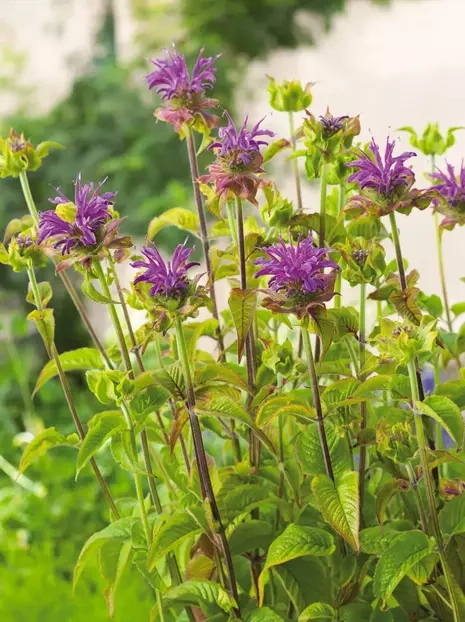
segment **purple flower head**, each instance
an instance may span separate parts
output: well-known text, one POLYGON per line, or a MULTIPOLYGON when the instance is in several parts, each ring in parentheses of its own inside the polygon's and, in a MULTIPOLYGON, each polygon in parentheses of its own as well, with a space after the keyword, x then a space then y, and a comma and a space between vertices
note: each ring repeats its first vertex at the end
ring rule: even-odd
POLYGON ((141 282, 146 282, 152 285, 150 292, 152 296, 159 295, 175 298, 181 296, 187 291, 189 283, 187 272, 191 267, 201 265, 197 262, 187 262, 195 248, 186 248, 184 243, 177 246, 173 254, 171 261, 165 262, 156 247, 144 247, 141 252, 148 261, 138 260, 131 264, 132 267, 146 270, 134 279, 134 284, 141 282))
POLYGON ((395 141, 391 141, 387 138, 384 156, 384 162, 381 156, 379 147, 373 138, 368 148, 371 153, 365 152, 359 149, 354 149, 354 153, 359 158, 347 164, 348 167, 360 169, 348 177, 348 182, 354 182, 362 189, 374 189, 378 194, 388 196, 400 186, 409 188, 413 185, 415 178, 413 171, 404 165, 405 161, 417 154, 413 152, 405 152, 397 156, 393 156, 395 141))
POLYGON ((344 129, 344 123, 342 123, 350 117, 346 116, 336 117, 329 113, 328 112, 326 116, 320 116, 319 119, 320 124, 322 127, 323 138, 330 138, 338 132, 344 129))
POLYGON ((57 188, 58 196, 53 199, 49 199, 52 204, 59 206, 65 206, 69 204, 75 208, 74 219, 64 219, 54 210, 49 210, 40 214, 39 223, 38 242, 39 244, 50 238, 57 238, 53 248, 60 249, 63 254, 68 254, 74 249, 93 247, 97 242, 97 231, 112 217, 109 210, 117 193, 108 192, 100 194, 101 188, 105 180, 97 185, 94 190, 94 183, 82 184, 80 173, 75 182, 75 191, 74 204, 57 188))
POLYGON ((175 126, 176 132, 184 124, 194 119, 195 115, 201 115, 208 127, 213 127, 217 125, 217 117, 204 111, 210 108, 214 108, 218 102, 205 96, 205 91, 213 88, 216 79, 215 75, 216 69, 214 65, 219 56, 203 58, 203 47, 200 52, 190 76, 184 55, 180 54, 173 43, 172 50, 165 49, 165 56, 155 59, 151 59, 151 63, 155 66, 155 70, 146 76, 149 89, 155 88, 166 106, 156 111, 156 117, 175 126))
POLYGON ((220 56, 203 58, 204 47, 200 50, 199 55, 193 69, 191 78, 189 73, 184 55, 180 54, 173 43, 173 50, 165 49, 165 57, 150 60, 156 69, 145 77, 150 89, 155 88, 162 100, 167 101, 177 98, 191 98, 194 93, 202 93, 207 89, 211 89, 216 81, 214 64, 220 56))
POLYGON ((456 207, 461 204, 465 204, 465 167, 463 162, 462 162, 459 174, 456 175, 454 166, 446 162, 447 172, 443 172, 438 167, 431 177, 435 182, 440 182, 433 186, 447 201, 452 207, 456 207))
POLYGON ((261 167, 263 160, 260 150, 261 146, 269 143, 261 138, 267 136, 271 137, 275 135, 273 131, 260 128, 263 119, 253 126, 251 130, 247 129, 248 116, 238 131, 230 115, 225 111, 228 121, 228 125, 219 129, 218 134, 218 140, 210 145, 208 149, 216 151, 216 160, 209 168, 210 174, 199 178, 203 183, 215 183, 218 196, 225 199, 230 190, 235 195, 256 204, 255 196, 258 189, 264 182, 256 175, 265 172, 261 167))
POLYGON ((270 275, 269 286, 274 292, 284 292, 287 297, 304 294, 313 294, 324 290, 327 279, 322 270, 327 267, 337 269, 338 265, 327 258, 328 248, 315 248, 311 234, 305 239, 298 239, 296 246, 291 243, 286 244, 282 239, 275 245, 261 249, 269 257, 256 259, 255 264, 260 267, 255 277, 270 275))

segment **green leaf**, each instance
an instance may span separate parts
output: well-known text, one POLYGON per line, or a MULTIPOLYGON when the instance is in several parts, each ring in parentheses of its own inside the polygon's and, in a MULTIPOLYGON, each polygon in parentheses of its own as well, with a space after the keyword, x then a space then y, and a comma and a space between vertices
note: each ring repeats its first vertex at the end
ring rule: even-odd
POLYGON ((376 513, 378 521, 381 527, 383 526, 383 516, 392 498, 399 492, 406 492, 411 489, 409 483, 403 480, 395 479, 391 479, 386 483, 378 493, 376 497, 376 513))
POLYGON ((375 570, 373 584, 373 590, 376 597, 381 598, 383 602, 386 602, 402 579, 410 570, 417 563, 432 552, 432 543, 424 533, 418 530, 400 533, 392 546, 384 552, 377 565, 375 570))
POLYGON ((283 150, 287 148, 291 147, 291 143, 286 139, 282 138, 272 142, 264 151, 263 154, 263 163, 264 163, 270 160, 283 150))
POLYGON ((43 141, 36 146, 36 151, 37 155, 41 158, 48 156, 50 149, 64 149, 64 146, 54 141, 43 141))
POLYGON ((251 392, 251 390, 244 378, 227 364, 211 363, 196 370, 194 374, 194 386, 196 386, 210 382, 221 382, 233 385, 247 392, 251 392))
POLYGON ((165 405, 169 398, 169 392, 161 386, 155 386, 153 387, 149 387, 137 395, 131 400, 130 405, 131 414, 137 424, 137 431, 142 428, 148 416, 157 411, 165 405))
MULTIPOLYGON (((52 288, 49 282, 41 282, 37 284, 42 308, 46 308, 47 304, 51 300, 53 293, 52 288)), ((37 307, 34 295, 31 288, 31 284, 29 283, 27 296, 26 297, 26 301, 33 305, 37 307)))
POLYGON ((446 397, 433 395, 428 397, 422 402, 418 401, 414 403, 417 410, 426 415, 433 418, 443 426, 447 432, 460 447, 464 436, 464 424, 461 412, 457 405, 450 399, 446 397))
POLYGON ((225 513, 230 519, 234 519, 266 504, 271 505, 278 509, 284 517, 288 517, 290 513, 289 508, 286 502, 270 492, 265 486, 256 484, 241 484, 226 494, 224 501, 225 513))
POLYGON ((167 555, 186 538, 201 533, 203 529, 191 513, 183 512, 171 516, 155 530, 147 561, 149 571, 152 571, 156 564, 167 555))
POLYGON ((96 288, 93 283, 91 278, 90 273, 86 273, 86 275, 82 283, 81 288, 83 293, 90 299, 94 301, 102 304, 106 304, 110 303, 115 304, 121 304, 120 301, 113 300, 104 295, 99 291, 96 288))
POLYGON ((247 614, 245 618, 245 622, 283 622, 283 618, 277 614, 267 607, 262 607, 247 614))
POLYGON ((204 580, 193 580, 184 581, 181 585, 172 588, 163 595, 163 607, 166 608, 176 604, 197 606, 210 608, 216 605, 224 611, 229 612, 235 607, 235 601, 219 584, 212 581, 204 580))
POLYGON ((359 316, 357 311, 352 307, 345 307, 347 308, 331 309, 328 310, 328 315, 334 324, 336 333, 335 338, 337 341, 349 334, 357 335, 359 328, 359 316))
POLYGON ((464 313, 465 313, 465 302, 462 302, 454 304, 451 307, 451 311, 453 312, 455 316, 458 316, 464 313))
MULTIPOLYGON (((303 472, 308 475, 317 475, 326 473, 325 466, 317 424, 316 423, 307 426, 303 432, 298 437, 296 443, 296 455, 301 464, 303 472)), ((335 427, 330 421, 326 420, 324 424, 333 469, 336 479, 346 471, 351 468, 351 463, 349 450, 346 439, 338 434, 335 427)))
POLYGON ((340 380, 337 381, 325 388, 321 394, 321 398, 329 412, 338 408, 364 401, 365 398, 359 397, 355 394, 361 384, 359 380, 351 377, 340 380))
POLYGON ((293 416, 306 422, 314 422, 316 418, 316 411, 303 402, 294 401, 290 396, 278 396, 269 398, 262 403, 256 414, 255 422, 258 427, 262 428, 270 423, 279 415, 288 416, 293 416))
POLYGON ((388 530, 387 527, 383 528, 377 526, 364 529, 360 532, 360 549, 363 553, 380 556, 391 546, 393 542, 401 532, 394 530, 388 530))
POLYGON ((157 233, 167 226, 174 226, 181 229, 193 232, 197 235, 200 227, 198 215, 184 208, 177 207, 167 210, 160 216, 153 218, 149 224, 148 229, 148 235, 149 239, 153 239, 157 233))
POLYGON ((321 343, 321 360, 327 352, 333 340, 335 332, 335 325, 333 321, 327 317, 326 311, 324 310, 318 313, 315 311, 313 315, 308 320, 307 330, 312 334, 317 335, 321 343))
POLYGON ((263 603, 263 597, 265 574, 272 567, 283 564, 291 560, 308 555, 317 556, 329 556, 335 551, 335 544, 333 536, 326 531, 318 528, 301 526, 294 524, 290 524, 273 542, 269 547, 264 567, 259 579, 260 597, 260 603, 263 603))
POLYGON ((111 541, 127 542, 131 542, 132 530, 133 526, 139 519, 132 517, 124 517, 112 523, 102 530, 92 535, 87 541, 82 549, 74 570, 74 575, 73 584, 75 589, 83 570, 91 555, 97 551, 107 543, 111 541))
POLYGON ((435 394, 448 397, 451 400, 462 410, 465 409, 465 380, 453 380, 440 384, 435 390, 435 394))
POLYGON ((333 587, 328 570, 328 565, 323 558, 307 556, 292 560, 281 565, 273 567, 271 570, 272 576, 279 581, 292 602, 297 612, 301 612, 309 604, 313 602, 325 602, 329 603, 333 602, 333 587), (307 580, 311 575, 312 581, 307 580))
POLYGON ((42 338, 48 354, 52 358, 52 345, 54 344, 55 324, 53 309, 45 309, 41 311, 36 309, 28 314, 27 319, 35 323, 38 331, 42 338))
POLYGON ((240 555, 255 549, 266 549, 271 541, 273 531, 272 527, 268 522, 261 520, 249 520, 249 521, 238 524, 229 536, 228 540, 232 555, 240 555))
POLYGON ((76 433, 65 436, 59 433, 54 426, 46 429, 35 437, 26 447, 22 455, 18 469, 18 474, 22 474, 30 465, 33 462, 46 453, 50 449, 60 446, 77 446, 79 443, 79 439, 76 433))
POLYGON ((155 385, 159 385, 166 389, 175 400, 185 400, 185 382, 181 364, 178 360, 176 362, 161 369, 156 370, 152 372, 145 372, 136 377, 135 382, 135 392, 142 390, 155 385))
POLYGON ((126 427, 126 423, 120 411, 104 411, 93 416, 88 423, 88 431, 80 447, 77 460, 76 473, 76 478, 82 469, 104 444, 118 432, 126 427))
MULTIPOLYGON (((71 371, 97 369, 104 370, 104 364, 100 353, 97 349, 84 347, 65 352, 59 355, 59 360, 64 371, 71 371)), ((57 370, 55 360, 50 360, 43 368, 40 373, 33 391, 33 395, 49 380, 57 375, 57 370)))
POLYGON ((345 605, 339 609, 339 613, 341 622, 364 622, 368 621, 372 612, 371 605, 364 603, 350 603, 345 605))
POLYGON ((360 548, 359 531, 359 481, 357 472, 347 471, 340 476, 335 484, 327 475, 319 475, 313 479, 311 485, 318 507, 326 520, 357 552, 360 548))
POLYGON ((237 337, 238 361, 241 361, 246 338, 253 323, 258 297, 257 291, 250 289, 242 290, 238 288, 233 288, 230 293, 228 303, 236 329, 237 337))
POLYGON ((449 536, 451 536, 462 533, 465 533, 465 495, 459 495, 459 496, 447 502, 439 514, 439 520, 441 531, 449 536))
POLYGON ((298 619, 298 622, 307 622, 313 620, 336 620, 336 613, 334 609, 329 604, 317 602, 310 605, 301 613, 298 619))

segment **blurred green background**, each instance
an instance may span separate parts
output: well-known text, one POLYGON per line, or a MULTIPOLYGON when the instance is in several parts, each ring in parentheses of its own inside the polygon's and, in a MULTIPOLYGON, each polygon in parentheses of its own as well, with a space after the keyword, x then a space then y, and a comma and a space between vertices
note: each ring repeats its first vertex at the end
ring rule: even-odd
MULTIPOLYGON (((68 188, 80 170, 85 180, 98 180, 108 175, 107 188, 118 190, 117 207, 126 218, 125 227, 129 232, 143 237, 150 219, 172 206, 191 206, 190 189, 185 149, 169 126, 154 121, 154 98, 145 91, 143 77, 147 69, 146 57, 153 56, 171 42, 161 38, 158 20, 161 11, 173 11, 183 34, 176 37, 178 46, 192 61, 203 44, 209 56, 222 51, 215 94, 225 109, 234 110, 234 90, 250 61, 282 48, 311 43, 296 25, 296 13, 311 10, 329 29, 333 15, 344 10, 344 0, 179 0, 166 7, 157 2, 133 0, 133 14, 138 23, 139 61, 126 66, 116 62, 114 8, 110 2, 100 17, 94 57, 84 73, 76 79, 69 94, 44 116, 33 116, 30 106, 1 121, 1 132, 4 136, 12 126, 36 143, 51 139, 64 145, 66 150, 53 152, 38 171, 29 176, 36 203, 44 210, 53 185, 68 188)), ((58 381, 48 383, 32 403, 30 396, 36 376, 46 360, 42 344, 25 324, 25 277, 0 265, 0 301, 2 308, 0 378, 0 619, 4 622, 98 622, 109 619, 97 573, 87 573, 74 596, 71 585, 72 571, 83 541, 107 522, 106 508, 89 468, 75 484, 75 452, 71 449, 54 450, 30 468, 22 485, 16 482, 13 467, 18 464, 31 418, 37 418, 44 427, 55 426, 64 434, 73 431, 58 381)), ((39 278, 51 280, 55 291, 53 303, 57 320, 57 343, 59 352, 88 344, 88 339, 71 305, 50 270, 39 278)), ((130 581, 120 595, 115 620, 147 621, 151 604, 142 584, 130 581)), ((18 179, 0 180, 0 228, 3 232, 9 220, 26 213, 18 179)), ((86 421, 99 409, 79 376, 71 376, 72 389, 82 421, 86 421)), ((116 497, 130 494, 130 479, 115 470, 109 456, 99 456, 100 465, 116 497)), ((169 229, 160 242, 172 244, 178 234, 169 229)), ((15 80, 1 84, 3 89, 16 88, 15 80)))

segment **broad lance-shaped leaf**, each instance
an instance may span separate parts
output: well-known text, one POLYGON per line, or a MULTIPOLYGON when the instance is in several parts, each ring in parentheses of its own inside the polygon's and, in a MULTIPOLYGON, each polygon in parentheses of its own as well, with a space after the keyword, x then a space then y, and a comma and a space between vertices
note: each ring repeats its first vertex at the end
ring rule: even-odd
POLYGON ((439 521, 442 532, 446 535, 451 536, 463 533, 465 533, 465 495, 462 494, 446 503, 444 507, 439 514, 439 521))
MULTIPOLYGON (((98 350, 93 348, 84 347, 65 352, 59 355, 59 359, 62 367, 65 372, 70 371, 74 371, 95 369, 104 370, 104 365, 101 354, 98 350)), ((42 369, 40 373, 33 391, 33 395, 47 382, 58 374, 56 364, 54 360, 49 360, 42 369)))
POLYGON ((336 620, 336 612, 331 605, 324 603, 318 602, 310 604, 299 616, 298 622, 309 622, 312 620, 336 620))
POLYGON ((336 484, 326 475, 319 475, 313 479, 311 485, 318 507, 326 520, 357 552, 360 548, 359 531, 359 481, 357 472, 350 471, 344 473, 336 480, 336 484))
POLYGON ((263 607, 254 610, 246 615, 245 622, 284 622, 283 618, 277 614, 267 607, 263 607))
POLYGON ((110 524, 102 530, 93 534, 87 541, 82 549, 74 570, 73 586, 75 588, 85 566, 92 554, 96 552, 107 543, 111 541, 126 542, 130 542, 132 535, 132 529, 134 525, 139 519, 132 517, 124 517, 110 524))
POLYGON ((434 395, 426 398, 423 402, 417 401, 415 404, 416 409, 423 414, 431 417, 441 424, 457 444, 461 446, 464 435, 464 421, 460 409, 453 401, 446 397, 434 395))
POLYGON ((272 567, 283 564, 291 560, 308 555, 317 556, 329 556, 334 552, 335 548, 334 538, 331 534, 324 530, 318 528, 301 526, 294 524, 290 524, 283 533, 278 536, 269 547, 264 567, 259 579, 260 605, 263 601, 264 591, 264 583, 267 571, 272 567))
POLYGON ((381 527, 383 524, 383 516, 392 498, 399 492, 408 492, 411 487, 407 481, 399 479, 390 479, 377 494, 376 501, 376 513, 378 521, 381 527))
POLYGON ((270 423, 279 415, 289 416, 293 416, 306 422, 314 422, 316 418, 316 414, 315 410, 303 402, 293 401, 292 398, 286 396, 270 397, 262 403, 256 415, 255 422, 258 427, 262 428, 270 423))
POLYGON ((51 358, 52 354, 52 347, 54 343, 55 327, 55 322, 53 310, 48 308, 41 311, 36 309, 28 314, 27 319, 33 321, 36 325, 38 331, 42 338, 48 354, 51 358))
MULTIPOLYGON (((52 288, 49 282, 39 282, 38 285, 38 290, 41 304, 42 308, 45 308, 52 297, 53 293, 52 288)), ((26 301, 33 305, 37 307, 35 299, 34 294, 31 288, 31 284, 29 283, 27 296, 26 297, 26 301)))
POLYGON ((261 548, 266 549, 272 539, 272 527, 269 522, 261 520, 250 520, 242 523, 239 523, 228 537, 229 544, 232 555, 240 555, 253 550, 261 548))
POLYGON ((237 339, 238 361, 241 361, 246 338, 252 325, 257 304, 258 295, 256 290, 249 289, 243 290, 237 288, 233 288, 230 293, 228 302, 236 329, 237 339))
POLYGON ((376 597, 380 598, 384 602, 389 598, 402 579, 410 570, 417 563, 432 552, 433 544, 423 532, 416 530, 399 534, 392 546, 384 552, 377 564, 374 575, 373 584, 373 590, 376 597))
POLYGON ((194 516, 185 512, 183 512, 169 517, 165 522, 158 527, 154 534, 153 540, 149 551, 147 563, 150 572, 160 560, 164 558, 187 537, 196 535, 202 532, 202 528, 194 516))
POLYGON ((148 235, 149 239, 153 239, 157 233, 167 226, 174 226, 180 229, 186 230, 198 235, 199 227, 199 217, 194 213, 184 208, 176 207, 166 211, 160 216, 153 218, 149 224, 148 229, 148 235))
POLYGON ((88 431, 81 445, 77 459, 76 478, 81 470, 103 445, 107 441, 120 431, 126 427, 125 421, 120 411, 104 411, 93 416, 88 423, 88 431))
POLYGON ((18 470, 18 474, 22 474, 30 465, 30 464, 43 455, 50 449, 60 446, 71 446, 75 447, 80 443, 77 434, 73 433, 67 436, 61 434, 53 427, 51 427, 38 434, 26 447, 21 458, 18 470))
POLYGON ((115 304, 121 304, 120 301, 109 298, 100 292, 94 285, 91 278, 87 272, 85 277, 82 283, 81 288, 84 294, 90 299, 97 303, 106 304, 110 303, 115 304))
MULTIPOLYGON (((303 471, 307 475, 317 475, 325 473, 325 466, 318 429, 316 423, 308 425, 302 433, 298 436, 296 444, 296 453, 303 471)), ((329 420, 325 420, 325 430, 330 453, 331 461, 336 479, 346 471, 351 468, 351 463, 349 451, 346 440, 338 434, 333 424, 329 420)))
POLYGON ((234 599, 218 583, 207 580, 189 580, 184 582, 180 585, 172 588, 163 595, 163 607, 167 608, 176 604, 183 605, 191 605, 214 610, 216 606, 229 613, 236 605, 234 599))

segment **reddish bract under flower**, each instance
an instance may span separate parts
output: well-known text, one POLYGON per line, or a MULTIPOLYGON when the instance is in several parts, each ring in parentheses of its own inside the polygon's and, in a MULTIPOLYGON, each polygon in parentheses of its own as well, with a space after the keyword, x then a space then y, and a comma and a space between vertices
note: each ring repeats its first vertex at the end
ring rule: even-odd
POLYGON ((465 224, 465 167, 462 161, 460 172, 456 175, 455 168, 451 164, 447 163, 447 171, 443 172, 438 168, 431 176, 432 180, 438 183, 433 186, 432 190, 438 192, 444 201, 433 199, 433 205, 437 211, 445 215, 445 217, 440 225, 445 228, 452 228, 457 224, 461 225, 465 224))

